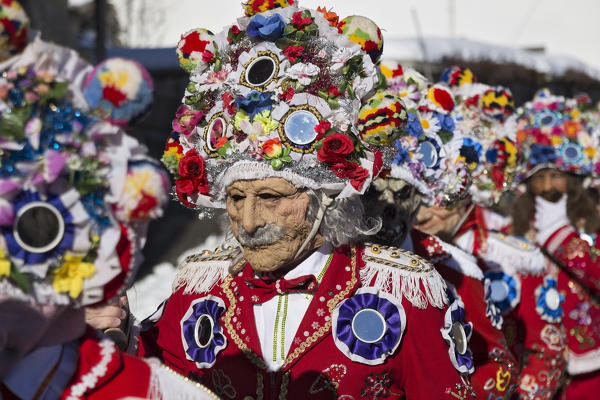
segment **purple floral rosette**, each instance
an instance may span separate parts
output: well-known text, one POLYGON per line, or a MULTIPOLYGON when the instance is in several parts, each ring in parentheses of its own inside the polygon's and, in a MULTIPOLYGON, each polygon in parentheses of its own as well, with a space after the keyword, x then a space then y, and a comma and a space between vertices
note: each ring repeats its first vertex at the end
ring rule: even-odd
POLYGON ((445 314, 444 327, 440 329, 443 338, 449 346, 448 352, 452 364, 461 374, 471 374, 474 370, 474 366, 472 353, 468 346, 468 343, 472 334, 473 328, 471 322, 465 322, 465 316, 464 303, 459 299, 455 299, 449 306, 445 314))
MULTIPOLYGON (((49 258, 55 257, 72 248, 75 238, 75 228, 72 216, 68 209, 62 202, 60 197, 53 195, 49 195, 45 201, 57 211, 62 217, 64 233, 61 240, 54 248, 49 251, 44 253, 36 252, 32 252, 28 246, 24 245, 22 239, 21 241, 12 226, 5 226, 1 228, 7 245, 10 252, 16 259, 22 260, 24 264, 40 264, 44 262, 49 258)), ((28 206, 33 203, 39 203, 43 202, 38 193, 25 190, 20 197, 15 203, 14 208, 15 215, 17 215, 28 206)))
POLYGON ((219 318, 225 312, 225 305, 222 299, 211 295, 194 300, 181 320, 181 335, 183 344, 187 359, 195 362, 198 368, 209 368, 215 363, 217 354, 226 346, 227 342, 222 327, 219 322, 219 318))
POLYGON ((361 288, 351 297, 340 303, 333 311, 332 326, 333 338, 338 349, 353 361, 371 365, 375 365, 383 363, 386 357, 394 353, 400 342, 406 326, 406 316, 400 301, 387 293, 380 292, 375 288, 361 288))

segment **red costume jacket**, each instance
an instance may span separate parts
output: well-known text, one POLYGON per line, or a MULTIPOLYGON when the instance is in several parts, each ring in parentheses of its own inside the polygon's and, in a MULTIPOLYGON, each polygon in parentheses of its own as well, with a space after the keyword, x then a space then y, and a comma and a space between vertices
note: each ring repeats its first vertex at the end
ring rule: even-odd
POLYGON ((194 256, 185 261, 179 272, 187 277, 188 285, 180 288, 170 297, 158 321, 140 336, 139 354, 158 356, 174 369, 207 385, 224 398, 241 399, 249 396, 255 399, 289 398, 294 399, 366 399, 406 398, 411 399, 458 399, 471 398, 471 391, 449 361, 448 348, 439 329, 444 328, 444 283, 430 263, 408 252, 376 245, 337 248, 313 296, 282 367, 269 373, 264 362, 256 328, 250 290, 244 277, 252 275, 249 264, 241 264, 240 273, 233 276, 227 272, 235 257, 235 250, 194 256), (357 316, 365 314, 376 319, 362 320, 357 316))
POLYGON ((436 267, 444 279, 454 287, 459 297, 465 305, 465 320, 471 322, 474 327, 473 334, 469 342, 469 346, 473 354, 475 369, 471 376, 471 382, 478 399, 502 399, 510 395, 515 389, 517 385, 518 373, 516 360, 508 348, 502 330, 492 325, 486 314, 486 303, 484 297, 483 274, 477 265, 474 257, 451 245, 442 242, 435 237, 413 229, 412 236, 415 253, 433 262, 437 260, 436 267))
POLYGON ((197 383, 192 382, 170 370, 155 359, 144 360, 128 354, 122 353, 109 338, 99 339, 95 332, 90 329, 80 341, 78 364, 74 375, 64 391, 62 399, 68 400, 81 399, 102 400, 128 397, 146 399, 218 399, 215 395, 197 383))
POLYGON ((476 206, 459 231, 455 241, 464 250, 475 255, 484 271, 484 298, 487 304, 487 314, 492 322, 503 329, 509 348, 518 360, 519 383, 516 392, 519 399, 551 399, 559 389, 566 361, 565 356, 566 341, 563 325, 556 315, 561 313, 560 289, 556 285, 557 281, 547 274, 547 261, 536 247, 517 238, 487 230, 486 211, 476 206), (554 301, 549 305, 545 302, 546 298, 554 301))

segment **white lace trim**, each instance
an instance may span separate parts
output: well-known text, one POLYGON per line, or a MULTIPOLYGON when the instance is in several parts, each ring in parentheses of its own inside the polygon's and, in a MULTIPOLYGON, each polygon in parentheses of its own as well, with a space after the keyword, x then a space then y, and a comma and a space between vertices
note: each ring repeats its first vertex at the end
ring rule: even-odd
POLYGON ((107 372, 107 366, 113 358, 113 354, 117 351, 116 345, 109 339, 103 339, 98 343, 101 349, 100 352, 101 358, 98 364, 97 364, 86 374, 81 377, 79 382, 70 388, 70 394, 67 398, 67 400, 74 400, 81 399, 87 390, 95 387, 99 378, 103 377, 107 372))
POLYGON ((366 245, 363 257, 365 265, 360 271, 361 286, 374 287, 381 291, 392 295, 401 301, 404 296, 414 307, 425 309, 430 305, 442 309, 447 302, 446 291, 446 284, 442 277, 428 261, 416 255, 404 250, 393 248, 385 248, 375 245, 366 245))

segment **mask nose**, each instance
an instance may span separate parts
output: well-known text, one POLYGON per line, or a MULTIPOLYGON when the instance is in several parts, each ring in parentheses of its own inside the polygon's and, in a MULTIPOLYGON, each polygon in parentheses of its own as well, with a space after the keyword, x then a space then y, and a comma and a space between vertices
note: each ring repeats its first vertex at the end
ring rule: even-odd
POLYGON ((245 200, 242 208, 241 225, 244 230, 249 234, 253 234, 257 228, 261 226, 261 222, 258 214, 256 205, 256 201, 254 197, 249 196, 245 200))

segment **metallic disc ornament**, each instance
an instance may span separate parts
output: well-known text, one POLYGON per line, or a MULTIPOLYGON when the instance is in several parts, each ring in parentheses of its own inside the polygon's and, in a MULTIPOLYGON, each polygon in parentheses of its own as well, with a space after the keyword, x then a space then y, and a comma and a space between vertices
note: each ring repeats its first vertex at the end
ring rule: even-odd
POLYGON ((29 252, 39 254, 45 253, 55 248, 62 241, 65 231, 65 223, 61 212, 52 205, 46 202, 40 201, 35 201, 27 204, 18 210, 13 225, 13 234, 16 241, 22 248, 29 252))
POLYGON ((382 364, 388 356, 394 353, 399 345, 406 325, 406 316, 400 301, 390 294, 382 292, 373 287, 361 288, 351 297, 338 304, 332 314, 332 330, 334 341, 339 350, 351 360, 357 362, 369 365, 375 365, 382 364))
POLYGON ((215 364, 217 354, 227 346, 227 340, 223 333, 223 329, 219 322, 219 318, 225 311, 225 305, 223 300, 215 296, 210 295, 193 300, 180 322, 182 343, 187 359, 196 363, 197 368, 208 368, 215 364))

